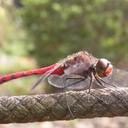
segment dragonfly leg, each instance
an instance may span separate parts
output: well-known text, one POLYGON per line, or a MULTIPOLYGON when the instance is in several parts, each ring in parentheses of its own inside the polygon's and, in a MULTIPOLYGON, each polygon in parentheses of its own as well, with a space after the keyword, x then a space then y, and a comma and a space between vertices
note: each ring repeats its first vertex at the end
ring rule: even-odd
POLYGON ((104 81, 100 81, 102 80, 96 75, 94 75, 94 76, 96 80, 99 84, 100 86, 105 88, 105 86, 102 82, 104 81))
POLYGON ((72 118, 74 119, 75 117, 73 114, 73 113, 68 103, 67 94, 67 90, 66 92, 68 85, 66 85, 66 81, 63 81, 64 83, 63 82, 64 86, 65 98, 67 107, 72 118))
POLYGON ((90 95, 92 85, 94 78, 94 76, 92 72, 90 75, 90 80, 89 85, 88 92, 90 95))
POLYGON ((66 88, 64 90, 65 94, 65 98, 67 107, 72 118, 74 119, 75 117, 68 103, 67 95, 66 88))
MULTIPOLYGON (((97 76, 95 76, 96 80, 98 79, 102 84, 103 81, 104 84, 109 85, 116 88, 116 86, 105 81, 101 78, 97 76)), ((105 86, 104 85, 104 87, 105 87, 105 86)))

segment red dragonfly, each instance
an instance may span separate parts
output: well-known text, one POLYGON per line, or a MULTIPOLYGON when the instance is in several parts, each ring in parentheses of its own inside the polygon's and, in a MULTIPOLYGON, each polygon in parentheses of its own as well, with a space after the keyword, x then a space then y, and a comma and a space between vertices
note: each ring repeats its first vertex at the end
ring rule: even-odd
MULTIPOLYGON (((90 77, 89 90, 90 90, 91 85, 94 79, 101 85, 103 86, 102 82, 106 82, 101 79, 108 76, 111 74, 112 74, 113 68, 111 62, 106 59, 103 58, 99 59, 96 58, 87 52, 85 51, 81 51, 74 54, 68 56, 62 60, 55 64, 43 68, 26 71, 18 72, 10 74, 5 75, 0 77, 0 84, 4 83, 5 82, 10 81, 10 80, 19 78, 28 76, 35 75, 43 74, 34 84, 32 88, 33 89, 42 81, 43 81, 47 78, 53 74, 55 74, 59 75, 64 74, 68 76, 68 79, 79 79, 83 80, 88 77, 90 77)), ((51 83, 53 82, 49 80, 49 81, 52 85, 57 87, 57 85, 51 83)))
MULTIPOLYGON (((32 88, 35 88, 40 82, 45 80, 47 78, 58 69, 62 69, 60 70, 64 72, 64 74, 68 76, 66 79, 78 79, 85 80, 85 78, 90 77, 89 90, 90 92, 90 88, 94 79, 101 85, 103 86, 102 82, 105 83, 107 83, 101 78, 109 76, 111 73, 112 75, 113 67, 111 63, 111 62, 106 59, 103 58, 99 59, 96 58, 87 52, 85 51, 80 51, 80 52, 70 55, 65 58, 57 63, 56 64, 53 68, 42 75, 34 84, 32 88)), ((53 86, 58 87, 58 85, 53 84, 53 82, 49 80, 49 84, 50 82, 53 86)), ((62 77, 64 78, 63 75, 62 77)))

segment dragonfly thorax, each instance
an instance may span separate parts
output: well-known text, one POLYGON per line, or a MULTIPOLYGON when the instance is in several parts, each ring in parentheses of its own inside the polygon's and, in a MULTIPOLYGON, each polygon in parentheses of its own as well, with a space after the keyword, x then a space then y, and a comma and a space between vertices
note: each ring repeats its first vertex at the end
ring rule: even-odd
POLYGON ((86 52, 79 52, 75 54, 74 53, 71 57, 70 55, 68 58, 67 57, 63 65, 64 67, 64 73, 68 75, 72 74, 76 75, 74 74, 78 75, 87 76, 89 72, 91 67, 97 62, 97 59, 93 57, 89 54, 86 52))

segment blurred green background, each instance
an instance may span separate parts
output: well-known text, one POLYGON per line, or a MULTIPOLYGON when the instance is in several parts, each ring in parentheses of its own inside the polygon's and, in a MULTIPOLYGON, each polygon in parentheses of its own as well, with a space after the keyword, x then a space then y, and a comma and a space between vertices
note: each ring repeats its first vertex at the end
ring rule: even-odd
MULTIPOLYGON (((56 62, 60 59, 65 57, 68 55, 81 50, 86 50, 92 54, 97 57, 102 57, 106 58, 112 62, 116 67, 121 68, 127 70, 128 68, 128 0, 0 0, 0 73, 3 74, 46 66, 56 62)), ((5 83, 0 88, 0 95, 15 95, 30 94, 30 87, 32 83, 37 77, 27 77, 29 78, 24 78, 5 83)), ((39 127, 46 128, 49 126, 48 128, 52 128, 55 126, 58 128, 62 126, 67 127, 65 128, 72 127, 78 128, 85 125, 83 120, 83 122, 76 121, 78 125, 74 125, 74 123, 67 123, 61 122, 61 125, 54 122, 53 124, 48 123, 40 125, 39 127)), ((111 127, 118 128, 114 124, 114 121, 106 120, 101 124, 96 120, 92 120, 94 121, 94 125, 92 127, 92 121, 90 124, 91 128, 92 128, 96 125, 98 127, 104 127, 106 122, 106 126, 111 123, 111 127)), ((127 127, 128 125, 126 124, 127 120, 122 119, 116 119, 115 124, 121 127, 127 127)), ((31 126, 30 124, 26 127, 37 127, 37 125, 31 126)), ((24 127, 24 125, 18 125, 18 127, 24 127)), ((7 125, 8 128, 12 126, 7 125)), ((16 127, 14 124, 12 128, 16 127)), ((102 122, 100 118, 100 122, 102 122)))
MULTIPOLYGON (((128 12, 128 0, 71 0, 67 1, 63 0, 1 0, 0 3, 0 70, 1 74, 18 71, 25 70, 52 64, 56 62, 60 59, 68 55, 81 50, 86 50, 91 53, 97 57, 104 57, 110 60, 117 67, 126 69, 128 61, 128 12)), ((29 92, 30 86, 35 77, 30 77, 12 81, 4 84, 0 91, 2 96, 6 90, 8 95, 25 94, 29 92)))

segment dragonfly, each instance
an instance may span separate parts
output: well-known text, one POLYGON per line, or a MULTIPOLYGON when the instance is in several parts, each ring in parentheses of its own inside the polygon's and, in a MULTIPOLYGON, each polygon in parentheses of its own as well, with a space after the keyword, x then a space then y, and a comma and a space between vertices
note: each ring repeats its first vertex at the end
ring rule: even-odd
POLYGON ((4 75, 0 75, 0 84, 2 84, 12 80, 24 77, 28 77, 34 75, 42 75, 33 85, 32 89, 33 89, 43 81, 48 78, 48 82, 55 87, 60 88, 65 88, 65 86, 68 87, 68 85, 69 84, 65 85, 63 84, 65 80, 69 83, 71 83, 69 86, 71 86, 74 82, 76 86, 74 87, 78 87, 79 86, 79 82, 81 79, 81 83, 92 86, 91 85, 91 84, 95 79, 100 85, 104 85, 101 83, 104 83, 102 79, 107 78, 108 82, 113 84, 113 83, 118 86, 119 85, 120 86, 121 85, 126 86, 125 83, 127 83, 126 79, 127 81, 128 72, 115 68, 111 63, 111 62, 104 58, 101 58, 99 59, 95 57, 89 53, 85 51, 81 51, 70 55, 56 63, 49 66, 47 66, 40 68, 24 71, 17 72, 13 73, 6 74, 4 75), (89 77, 90 78, 90 82, 85 78, 89 77))
MULTIPOLYGON (((55 87, 60 88, 65 88, 72 85, 73 84, 66 84, 64 85, 61 83, 62 86, 59 85, 61 84, 55 84, 54 81, 53 77, 49 77, 52 76, 57 76, 55 75, 51 75, 52 73, 58 69, 62 69, 63 71, 63 75, 61 75, 61 76, 63 83, 65 83, 64 81, 71 79, 79 80, 75 83, 78 83, 78 81, 82 81, 86 80, 86 78, 90 77, 89 88, 89 93, 91 88, 91 87, 94 80, 95 80, 100 84, 98 85, 104 86, 103 82, 104 83, 106 84, 106 83, 102 78, 106 77, 112 74, 113 70, 113 64, 112 66, 111 62, 104 58, 101 58, 99 59, 93 56, 87 52, 85 51, 81 51, 70 55, 56 63, 56 66, 42 75, 33 85, 32 89, 33 89, 42 81, 43 81, 48 78, 48 82, 55 87)), ((54 77, 55 79, 58 77, 54 77)), ((60 80, 59 78, 58 81, 60 80)))

